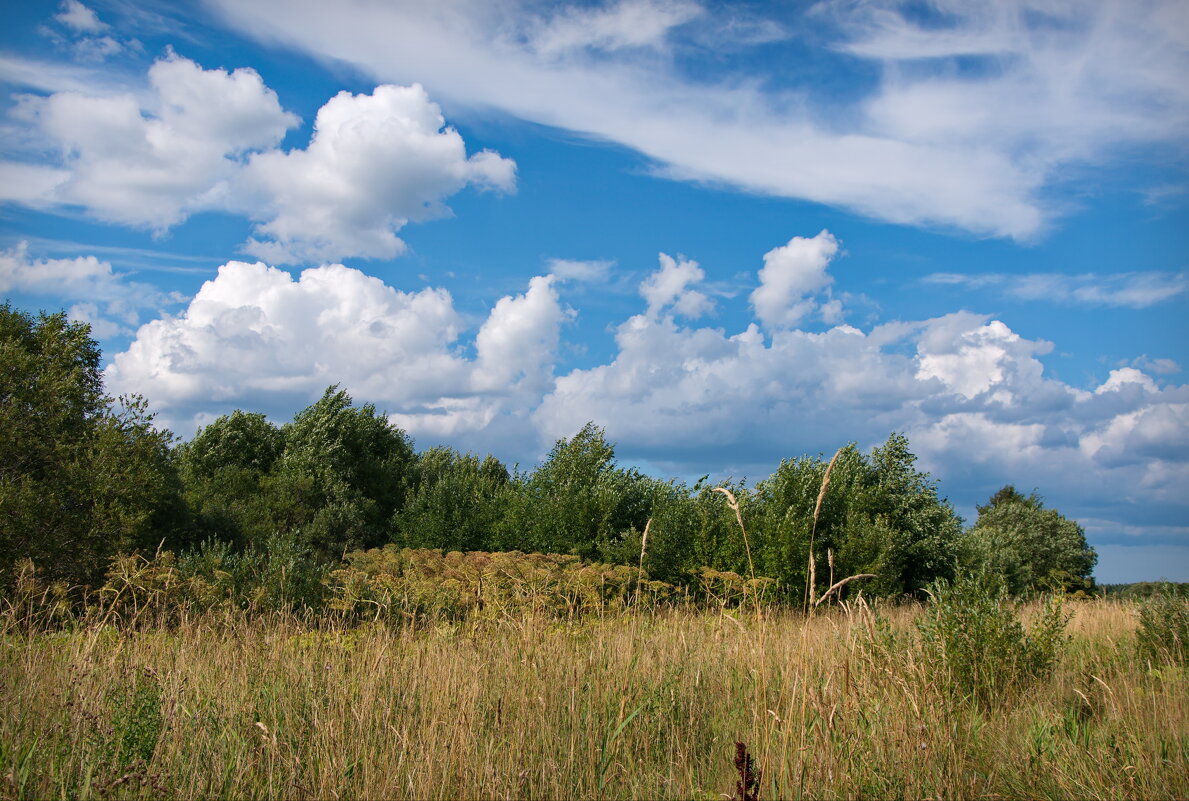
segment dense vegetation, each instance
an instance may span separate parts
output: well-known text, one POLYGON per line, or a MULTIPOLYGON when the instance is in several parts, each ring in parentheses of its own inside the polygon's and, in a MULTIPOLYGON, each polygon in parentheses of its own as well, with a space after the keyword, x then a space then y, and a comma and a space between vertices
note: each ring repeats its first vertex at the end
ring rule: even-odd
POLYGON ((0 579, 10 587, 23 559, 32 559, 41 578, 91 588, 101 584, 119 555, 174 553, 183 572, 239 574, 243 582, 283 573, 287 602, 316 606, 345 555, 382 547, 452 551, 516 551, 574 555, 586 561, 638 567, 649 580, 704 592, 731 576, 745 577, 771 596, 797 602, 820 597, 838 578, 866 575, 834 595, 861 589, 869 597, 918 593, 935 580, 973 573, 992 576, 1015 595, 1052 587, 1085 588, 1096 560, 1079 525, 1008 486, 992 497, 968 531, 928 475, 918 470, 907 440, 897 433, 867 454, 848 444, 830 462, 817 455, 784 460, 772 475, 750 487, 728 481, 723 487, 659 480, 617 463, 613 446, 593 423, 561 441, 533 471, 511 470, 496 459, 436 448, 417 453, 409 437, 370 405, 358 406, 337 386, 280 428, 258 413, 236 411, 205 426, 189 441, 174 445, 170 433, 157 430, 142 398, 110 399, 103 393, 99 351, 86 326, 59 315, 32 316, 0 306, 0 464, 0 579))
POLYGON ((572 620, 559 620, 555 610, 454 620, 429 613, 415 621, 340 625, 332 615, 254 614, 227 608, 175 619, 129 621, 102 615, 64 621, 60 628, 28 628, 18 608, 0 611, 0 686, 20 691, 0 693, 0 798, 659 798, 737 799, 736 742, 752 755, 760 799, 801 798, 1183 798, 1189 796, 1189 673, 1168 656, 1136 659, 1146 625, 1131 601, 1092 600, 1015 608, 967 583, 935 603, 869 608, 855 601, 814 616, 766 606, 760 615, 653 603, 628 611, 616 606, 572 620))
POLYGON ((619 465, 600 428, 588 424, 530 472, 443 448, 416 452, 406 434, 335 386, 283 427, 249 411, 220 417, 183 444, 153 426, 143 399, 106 397, 88 329, 60 315, 33 317, 0 306, 0 311, 0 695, 0 798, 806 798, 839 797, 1151 798, 1189 796, 1189 600, 1167 585, 1094 598, 1086 592, 1095 557, 1077 524, 1009 486, 995 494, 966 529, 898 434, 867 454, 849 444, 832 457, 788 459, 756 485, 664 482, 619 465))

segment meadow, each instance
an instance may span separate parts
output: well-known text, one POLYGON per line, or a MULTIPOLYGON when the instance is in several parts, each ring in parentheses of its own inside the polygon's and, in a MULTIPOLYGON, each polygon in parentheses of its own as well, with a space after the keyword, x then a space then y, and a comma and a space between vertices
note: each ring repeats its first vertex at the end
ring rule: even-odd
MULTIPOLYGON (((1027 681, 1002 683, 983 700, 954 690, 952 667, 931 653, 919 623, 929 611, 919 604, 833 606, 810 617, 789 608, 679 604, 620 605, 573 616, 532 612, 456 618, 416 616, 375 621, 282 613, 249 615, 225 608, 132 622, 96 616, 56 626, 33 625, 12 605, 4 617, 0 666, 0 796, 6 798, 744 798, 1086 798, 1189 798, 1189 680, 1184 666, 1137 657, 1137 604, 1099 599, 1065 602, 1067 622, 1053 664, 1027 681), (754 760, 756 786, 740 787, 735 762, 738 741, 754 760)), ((1040 620, 1045 610, 1035 602, 1018 612, 1025 621, 1040 620)), ((991 664, 991 677, 1012 675, 1018 666, 991 664)))

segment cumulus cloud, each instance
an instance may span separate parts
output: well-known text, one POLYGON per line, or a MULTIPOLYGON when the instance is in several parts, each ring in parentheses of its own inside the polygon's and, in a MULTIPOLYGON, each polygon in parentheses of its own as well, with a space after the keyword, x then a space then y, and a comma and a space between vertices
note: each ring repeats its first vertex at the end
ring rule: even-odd
MULTIPOLYGON (((750 299, 757 316, 768 329, 795 326, 819 306, 813 296, 827 288, 833 281, 826 268, 838 252, 839 244, 833 235, 824 230, 813 238, 793 237, 786 245, 775 248, 764 255, 764 266, 759 273, 760 285, 752 292, 750 299)), ((832 318, 840 315, 840 307, 831 307, 828 313, 832 318)))
POLYGON ((291 409, 304 405, 330 384, 341 383, 359 398, 377 403, 414 434, 470 431, 486 427, 496 417, 542 393, 550 383, 560 327, 570 313, 561 308, 550 277, 535 277, 524 294, 502 298, 479 330, 472 358, 458 340, 466 327, 447 290, 431 288, 405 293, 357 270, 336 264, 304 270, 297 278, 273 266, 232 261, 222 266, 179 315, 166 315, 141 327, 127 351, 115 355, 105 374, 109 385, 119 391, 139 391, 151 398, 169 425, 188 434, 200 421, 239 406, 291 409))
MULTIPOLYGON (((1120 366, 1095 385, 1074 386, 1049 375, 1040 359, 1054 347, 987 315, 963 312, 861 328, 842 324, 813 332, 782 324, 764 332, 756 321, 734 331, 697 322, 704 272, 694 261, 662 254, 657 270, 640 284, 640 310, 615 328, 613 355, 601 363, 566 371, 559 368, 566 324, 575 314, 559 300, 557 274, 533 277, 524 291, 500 298, 478 326, 469 326, 444 289, 403 292, 342 264, 309 269, 296 276, 263 264, 227 263, 179 315, 166 315, 140 328, 130 348, 114 357, 106 375, 111 388, 144 392, 173 427, 186 434, 214 415, 242 405, 287 416, 332 383, 341 383, 359 399, 373 402, 423 442, 494 451, 505 459, 532 462, 554 438, 571 435, 590 419, 605 427, 623 457, 683 476, 711 472, 763 477, 785 456, 831 451, 849 440, 868 448, 900 430, 958 505, 970 510, 1005 483, 1038 488, 1067 515, 1158 526, 1187 512, 1184 490, 1189 473, 1189 387, 1158 383, 1140 366, 1120 366)), ((87 261, 67 268, 86 274, 103 271, 87 261)))
MULTIPOLYGON (((275 93, 253 69, 207 70, 190 60, 172 54, 150 67, 148 93, 56 91, 46 97, 23 96, 14 114, 59 150, 58 164, 0 162, 1 198, 36 207, 79 206, 102 220, 163 231, 204 210, 230 210, 256 219, 255 236, 245 244, 245 251, 274 263, 323 262, 351 256, 389 258, 406 249, 396 234, 405 224, 450 213, 444 199, 466 186, 509 192, 515 189, 515 163, 487 149, 468 156, 461 135, 446 126, 440 110, 420 86, 379 85, 371 95, 342 92, 319 109, 309 147, 284 152, 276 146, 299 119, 282 108, 275 93)), ((85 82, 86 73, 73 72, 48 84, 85 82)), ((9 64, 20 77, 31 65, 9 64)))
POLYGON ((1189 116, 1189 90, 1182 78, 1189 66, 1189 13, 1179 0, 1142 0, 1136 3, 947 0, 927 6, 890 0, 767 7, 750 28, 789 32, 789 61, 746 59, 747 71, 731 71, 700 42, 732 28, 737 13, 728 5, 626 2, 601 6, 482 2, 383 4, 351 0, 330 5, 314 0, 212 0, 233 27, 268 41, 284 41, 316 55, 350 63, 382 81, 420 81, 458 106, 492 107, 534 122, 563 127, 633 148, 658 162, 658 172, 680 180, 714 181, 749 191, 828 203, 898 223, 953 226, 978 233, 1026 238, 1039 234, 1058 212, 1046 192, 1069 165, 1109 161, 1122 147, 1141 145, 1158 159, 1163 147, 1179 148, 1189 116), (827 60, 839 73, 865 76, 845 98, 793 65, 827 60))
POLYGON ((298 119, 281 109, 276 95, 253 69, 205 70, 188 59, 172 56, 154 63, 148 73, 153 109, 148 115, 135 94, 91 95, 71 91, 55 93, 45 98, 27 98, 20 111, 61 150, 62 171, 68 176, 42 191, 59 203, 82 206, 102 220, 161 230, 175 225, 197 210, 215 207, 240 164, 237 158, 248 150, 276 145, 298 119))
POLYGON ((561 307, 552 276, 537 276, 530 280, 528 291, 523 295, 501 298, 479 330, 476 339, 477 361, 473 384, 476 391, 499 393, 544 392, 551 384, 553 364, 558 347, 561 324, 573 315, 561 307))
POLYGON ((1079 274, 1039 273, 1015 275, 1000 273, 934 273, 922 279, 927 283, 981 288, 988 287, 1016 300, 1053 302, 1068 305, 1103 306, 1137 308, 1146 308, 1182 295, 1189 289, 1189 274, 1153 271, 1106 274, 1079 274))
POLYGON ((659 253, 660 269, 646 277, 639 287, 640 294, 648 303, 647 315, 654 318, 666 311, 695 319, 713 311, 715 303, 702 292, 688 287, 702 281, 706 275, 697 262, 682 257, 675 259, 667 254, 659 253))
POLYGON ((1001 321, 964 312, 917 322, 885 324, 865 332, 844 324, 820 333, 781 328, 766 341, 754 324, 734 335, 719 329, 680 326, 671 319, 639 314, 621 325, 616 334, 617 353, 609 363, 563 374, 533 413, 543 440, 570 433, 589 418, 603 424, 624 453, 684 475, 715 469, 753 477, 766 474, 779 459, 802 452, 829 452, 850 439, 867 448, 894 431, 906 432, 925 466, 943 480, 946 492, 970 509, 1004 483, 1041 487, 1071 514, 1094 514, 1101 517, 1136 515, 1129 503, 1147 504, 1148 516, 1186 506, 1176 493, 1189 465, 1189 443, 1184 436, 1189 388, 1160 388, 1140 371, 1117 371, 1093 392, 1048 377, 1039 358, 1051 345, 1020 336, 1001 321))
POLYGON ((238 184, 246 210, 262 221, 255 230, 269 240, 253 239, 245 249, 251 254, 278 263, 327 261, 349 255, 387 259, 404 251, 406 245, 394 234, 409 221, 419 221, 449 213, 442 200, 468 184, 510 192, 515 186, 515 163, 487 150, 467 156, 462 136, 445 125, 440 109, 419 85, 407 87, 383 85, 367 96, 341 92, 319 109, 308 148, 286 152, 274 150, 253 155, 238 184))
POLYGON ((142 311, 156 313, 185 299, 178 294, 162 292, 150 284, 129 280, 126 274, 115 272, 109 262, 100 260, 92 255, 69 258, 34 258, 30 256, 28 243, 22 241, 14 248, 0 252, 0 293, 20 293, 38 297, 52 296, 57 301, 79 301, 68 311, 71 318, 91 323, 94 334, 99 338, 130 332, 128 327, 138 323, 142 311))

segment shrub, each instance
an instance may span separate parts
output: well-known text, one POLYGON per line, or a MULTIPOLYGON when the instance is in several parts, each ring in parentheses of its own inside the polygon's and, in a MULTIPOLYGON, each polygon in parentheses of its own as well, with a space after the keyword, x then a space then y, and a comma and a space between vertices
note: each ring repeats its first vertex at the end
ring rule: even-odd
POLYGON ((951 582, 937 581, 929 588, 932 599, 923 618, 918 623, 926 664, 934 666, 944 687, 953 695, 969 700, 986 709, 993 708, 1048 674, 1059 658, 1066 638, 1063 632, 1069 618, 1062 610, 1061 595, 1049 596, 1032 628, 1027 632, 1019 619, 1019 606, 1009 599, 1002 582, 985 576, 965 576, 951 582))
POLYGON ((1140 658, 1152 662, 1167 662, 1175 664, 1185 664, 1189 659, 1189 598, 1172 594, 1155 594, 1139 606, 1139 628, 1137 634, 1137 646, 1140 658))
POLYGON ((330 572, 326 579, 330 608, 356 616, 464 619, 474 616, 490 618, 529 612, 561 617, 572 617, 608 609, 622 609, 633 603, 653 604, 672 595, 675 588, 663 582, 651 581, 637 567, 584 562, 574 555, 509 552, 444 552, 433 549, 400 549, 392 546, 347 554, 347 566, 330 572))

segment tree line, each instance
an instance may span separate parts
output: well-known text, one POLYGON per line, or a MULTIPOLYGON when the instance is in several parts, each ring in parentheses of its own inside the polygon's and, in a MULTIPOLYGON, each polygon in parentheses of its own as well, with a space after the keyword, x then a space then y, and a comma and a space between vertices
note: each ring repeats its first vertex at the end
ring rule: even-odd
POLYGON ((1057 586, 1087 588, 1096 557, 1078 524, 1008 485, 979 507, 975 523, 967 528, 928 474, 918 469, 906 437, 895 433, 868 453, 849 443, 834 458, 827 492, 817 501, 829 463, 822 455, 785 459, 769 477, 749 486, 727 481, 748 533, 744 540, 735 512, 705 478, 692 483, 654 478, 616 461, 614 446, 593 422, 555 444, 542 463, 529 471, 445 447, 416 451, 411 438, 370 404, 358 405, 336 385, 280 427, 259 413, 238 410, 205 426, 184 443, 155 426, 146 402, 138 397, 111 398, 103 389, 99 349, 87 325, 58 314, 31 315, 0 305, 0 579, 7 585, 20 561, 31 558, 45 578, 82 586, 100 584, 114 556, 135 551, 195 553, 214 547, 244 554, 295 553, 317 564, 332 565, 351 552, 388 545, 456 551, 518 551, 577 555, 585 560, 642 566, 651 579, 689 585, 704 568, 771 578, 778 594, 799 599, 811 579, 818 596, 837 577, 872 574, 855 585, 869 595, 916 593, 936 579, 974 572, 992 576, 1015 594, 1057 586))

